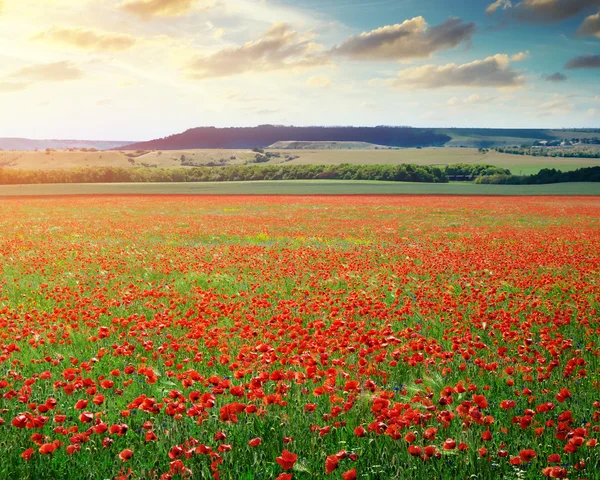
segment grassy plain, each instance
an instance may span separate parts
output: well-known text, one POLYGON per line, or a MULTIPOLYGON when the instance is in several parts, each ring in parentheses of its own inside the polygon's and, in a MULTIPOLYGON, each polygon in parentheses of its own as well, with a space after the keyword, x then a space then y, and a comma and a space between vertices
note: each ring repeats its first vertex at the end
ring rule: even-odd
POLYGON ((340 164, 344 163, 357 164, 395 164, 408 163, 420 165, 445 165, 457 163, 478 164, 488 164, 510 169, 513 174, 534 174, 543 168, 554 168, 568 171, 580 168, 600 165, 600 159, 538 157, 504 154, 493 151, 482 153, 474 148, 427 148, 423 149, 377 150, 360 151, 356 150, 339 150, 307 150, 293 151, 287 150, 279 151, 301 157, 290 162, 290 164, 340 164))
MULTIPOLYGON (((513 174, 533 174, 544 168, 554 168, 566 171, 580 168, 600 165, 599 159, 537 157, 503 154, 493 151, 481 153, 476 148, 426 148, 422 149, 335 150, 320 149, 310 150, 268 150, 280 154, 280 158, 273 158, 270 163, 280 163, 288 156, 297 157, 288 164, 395 164, 408 163, 420 165, 446 165, 455 163, 488 164, 510 169, 513 174)), ((105 151, 93 152, 83 152, 55 151, 48 154, 44 152, 6 151, 0 153, 0 167, 27 169, 68 169, 80 167, 107 166, 128 168, 141 167, 148 165, 164 168, 182 167, 181 156, 196 164, 221 163, 232 165, 245 163, 254 160, 256 154, 250 150, 178 150, 176 151, 150 151, 134 158, 132 163, 126 154, 135 154, 135 152, 105 151)))
POLYGON ((57 184, 35 185, 0 185, 0 196, 35 196, 60 195, 151 194, 155 195, 168 194, 237 195, 405 195, 498 195, 505 196, 524 195, 528 196, 543 195, 600 195, 600 183, 567 183, 547 185, 481 185, 466 183, 435 184, 363 181, 332 181, 326 180, 310 181, 296 180, 290 181, 215 182, 209 183, 119 183, 97 184, 57 184))
POLYGON ((256 154, 249 150, 226 150, 213 149, 205 150, 148 151, 138 156, 138 153, 131 151, 104 151, 90 152, 59 150, 49 152, 41 151, 6 151, 0 152, 0 167, 9 168, 16 168, 28 170, 39 170, 66 169, 85 167, 108 166, 126 168, 142 167, 146 164, 162 168, 178 168, 182 166, 181 161, 182 155, 192 162, 199 163, 207 163, 211 162, 218 163, 222 160, 228 164, 242 164, 253 159, 256 154), (129 155, 136 155, 131 161, 129 155))

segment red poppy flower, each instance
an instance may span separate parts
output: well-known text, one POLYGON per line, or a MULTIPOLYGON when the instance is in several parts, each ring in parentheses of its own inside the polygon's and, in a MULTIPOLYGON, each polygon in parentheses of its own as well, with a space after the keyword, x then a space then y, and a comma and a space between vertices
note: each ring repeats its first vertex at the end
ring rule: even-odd
POLYGON ((534 450, 530 449, 525 449, 520 451, 519 456, 523 462, 528 462, 532 460, 532 459, 536 457, 536 453, 534 450))
POLYGON ((422 450, 419 446, 411 445, 408 448, 408 453, 412 456, 419 456, 422 454, 422 450))
POLYGON ((30 448, 26 450, 21 454, 22 459, 27 461, 28 459, 29 461, 34 453, 34 449, 32 448, 30 448))
POLYGON ((58 444, 56 441, 51 443, 46 443, 40 446, 39 451, 40 453, 45 455, 47 454, 51 454, 55 451, 58 446, 58 444))
POLYGON ((452 439, 448 438, 449 439, 446 439, 443 445, 444 450, 452 450, 456 448, 456 441, 452 439))
POLYGON ((343 473, 342 474, 342 479, 345 480, 355 480, 357 477, 357 473, 355 468, 352 469, 347 471, 343 473))
POLYGON ((297 460, 297 455, 292 453, 287 450, 283 450, 282 455, 276 458, 277 463, 285 470, 289 470, 293 467, 297 460))
POLYGON ((120 452, 118 456, 123 461, 127 461, 131 459, 134 453, 132 450, 127 448, 120 452))
POLYGON ((326 458, 325 467, 326 473, 329 474, 336 470, 340 459, 335 455, 331 455, 326 458))

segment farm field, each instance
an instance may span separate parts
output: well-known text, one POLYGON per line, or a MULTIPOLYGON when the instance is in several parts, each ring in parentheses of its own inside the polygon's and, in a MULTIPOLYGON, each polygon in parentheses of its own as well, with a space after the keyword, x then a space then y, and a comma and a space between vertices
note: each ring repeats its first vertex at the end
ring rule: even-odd
POLYGON ((600 160, 591 158, 570 158, 534 157, 499 153, 493 150, 483 154, 474 148, 426 148, 422 149, 376 150, 361 151, 355 150, 282 150, 278 152, 301 157, 287 163, 294 164, 340 164, 344 163, 357 164, 396 164, 407 163, 421 165, 446 165, 459 163, 474 164, 487 164, 510 169, 513 174, 520 175, 534 174, 545 168, 552 168, 569 171, 581 168, 600 165, 600 160))
POLYGON ((0 196, 91 195, 121 194, 184 195, 188 194, 203 195, 399 195, 488 195, 511 196, 517 195, 528 196, 551 195, 567 196, 574 195, 600 195, 600 183, 565 183, 541 185, 491 185, 462 182, 438 184, 426 183, 338 180, 301 180, 281 181, 212 182, 184 183, 115 183, 0 185, 0 196))
MULTIPOLYGON (((510 169, 513 174, 522 175, 534 174, 543 168, 554 168, 566 171, 587 167, 600 165, 599 159, 536 157, 506 154, 490 151, 483 153, 474 148, 424 148, 391 150, 327 149, 304 150, 274 149, 266 151, 279 154, 280 158, 273 158, 269 163, 281 163, 288 157, 294 158, 285 164, 320 164, 331 165, 347 163, 352 164, 398 164, 407 163, 421 165, 445 165, 458 163, 479 164, 487 164, 510 169)), ((59 150, 48 153, 41 151, 8 151, 0 152, 0 167, 30 170, 70 169, 83 167, 106 166, 126 168, 138 168, 148 166, 163 168, 178 168, 182 166, 182 156, 189 162, 197 164, 242 165, 255 159, 256 153, 250 150, 207 150, 142 151, 138 152, 122 151, 106 151, 88 152, 59 150)))
POLYGON ((134 479, 209 478, 234 479, 487 479, 596 478, 600 467, 600 356, 599 333, 600 197, 353 196, 116 196, 4 198, 0 206, 0 362, 0 425, 3 447, 0 478, 134 479))
POLYGON ((162 168, 180 168, 182 155, 193 162, 202 163, 214 162, 218 163, 222 160, 228 164, 242 164, 253 159, 256 154, 250 150, 214 150, 140 151, 118 151, 108 150, 92 152, 57 150, 47 153, 43 151, 6 151, 0 152, 0 167, 7 168, 17 168, 27 170, 46 170, 106 166, 126 168, 135 168, 144 167, 144 164, 162 168))

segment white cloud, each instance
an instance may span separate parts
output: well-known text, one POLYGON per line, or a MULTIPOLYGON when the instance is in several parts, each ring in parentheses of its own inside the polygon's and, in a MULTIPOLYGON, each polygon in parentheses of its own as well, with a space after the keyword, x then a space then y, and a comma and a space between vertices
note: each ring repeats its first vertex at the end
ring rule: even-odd
POLYGON ((528 59, 530 55, 528 50, 523 52, 520 52, 515 54, 511 56, 511 61, 518 62, 524 61, 524 60, 528 59))
POLYGON ((592 36, 600 38, 600 12, 593 15, 591 15, 586 18, 578 30, 578 34, 581 36, 592 36))
POLYGON ((151 19, 155 17, 173 17, 182 16, 188 13, 195 7, 209 8, 214 6, 212 0, 134 0, 125 2, 120 7, 125 11, 136 15, 145 20, 151 19))
POLYGON ((399 24, 384 26, 369 32, 365 32, 358 36, 353 36, 331 50, 332 54, 349 58, 353 60, 397 60, 417 58, 427 58, 437 51, 449 49, 470 41, 475 29, 475 23, 464 23, 460 18, 451 18, 439 25, 433 27, 429 26, 423 17, 416 17, 399 24))
POLYGON ((591 118, 600 117, 600 109, 596 108, 591 108, 587 110, 586 115, 591 118))
POLYGON ((96 29, 56 27, 56 26, 35 36, 36 40, 61 44, 83 50, 103 52, 117 52, 127 50, 136 45, 137 39, 131 35, 119 33, 101 31, 96 29))
POLYGON ((329 88, 333 86, 332 82, 330 78, 326 76, 312 76, 306 80, 305 85, 314 88, 329 88))
POLYGON ((590 9, 595 6, 600 6, 600 0, 523 0, 516 3, 508 1, 499 0, 488 6, 487 13, 495 13, 500 7, 509 12, 511 16, 519 20, 534 23, 557 23, 573 17, 590 9))
POLYGON ((568 113, 574 110, 574 105, 569 101, 569 97, 565 95, 553 94, 549 99, 542 103, 537 106, 537 110, 540 115, 555 115, 568 113))
POLYGON ((12 78, 22 79, 29 82, 60 82, 80 79, 83 75, 83 71, 71 62, 65 61, 53 63, 32 65, 18 70, 8 76, 12 78))
POLYGON ((190 77, 197 79, 224 77, 246 73, 260 73, 278 70, 291 70, 325 65, 331 62, 329 58, 321 52, 322 48, 299 34, 288 24, 276 24, 259 39, 237 46, 225 48, 211 55, 198 57, 192 61, 186 70, 190 77))
POLYGON ((450 64, 440 66, 428 65, 406 69, 399 72, 397 78, 385 81, 387 85, 399 88, 432 89, 448 87, 468 87, 475 88, 484 87, 503 88, 523 86, 526 79, 510 68, 510 58, 504 54, 498 54, 487 58, 462 65, 450 64))
POLYGON ((508 8, 512 7, 512 2, 509 0, 496 0, 486 8, 486 13, 490 14, 495 13, 498 9, 502 9, 504 10, 508 8))

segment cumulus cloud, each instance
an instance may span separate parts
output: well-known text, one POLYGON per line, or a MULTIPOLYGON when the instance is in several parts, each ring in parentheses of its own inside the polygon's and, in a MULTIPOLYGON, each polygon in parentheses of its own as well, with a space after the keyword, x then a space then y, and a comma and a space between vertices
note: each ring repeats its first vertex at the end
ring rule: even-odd
POLYGON ((543 115, 550 114, 556 114, 567 113, 574 110, 574 107, 569 101, 567 96, 555 94, 550 97, 547 101, 542 103, 537 106, 537 112, 543 115))
POLYGON ((508 8, 512 7, 512 2, 509 0, 496 0, 496 1, 489 5, 486 10, 486 13, 491 14, 495 13, 498 9, 501 9, 505 10, 508 8))
POLYGON ((529 51, 524 51, 526 52, 520 52, 511 56, 511 61, 518 62, 523 61, 529 58, 529 51))
POLYGON ((21 91, 29 88, 32 84, 44 82, 61 82, 79 79, 83 76, 83 72, 76 66, 70 62, 65 61, 53 63, 32 65, 24 67, 9 74, 4 80, 0 79, 0 93, 15 92, 21 91))
POLYGON ((67 61, 60 62, 34 65, 22 68, 14 72, 10 76, 11 78, 22 79, 31 82, 61 82, 79 79, 83 76, 83 72, 75 65, 67 61))
POLYGON ((199 79, 229 76, 253 72, 259 72, 313 67, 330 63, 328 56, 323 54, 320 46, 303 37, 291 28, 287 23, 276 24, 259 39, 240 46, 225 48, 211 55, 196 58, 188 67, 188 74, 193 78, 199 79))
POLYGON ((450 64, 442 66, 428 65, 406 69, 399 72, 397 78, 384 82, 392 87, 424 89, 432 89, 448 87, 483 87, 502 88, 519 87, 525 83, 525 79, 516 72, 510 68, 510 56, 503 54, 498 54, 482 60, 460 65, 450 64))
POLYGON ((600 68, 600 55, 595 55, 590 54, 586 55, 580 56, 570 59, 566 64, 565 67, 567 69, 596 69, 600 68))
POLYGON ((133 36, 126 34, 107 32, 82 28, 73 28, 53 27, 49 30, 38 34, 34 39, 63 44, 75 48, 85 50, 101 52, 114 52, 123 51, 129 49, 135 45, 137 40, 133 36))
POLYGON ((306 80, 305 85, 314 88, 330 88, 332 85, 330 78, 326 76, 312 76, 306 80))
POLYGON ((513 3, 509 1, 499 0, 488 6, 487 13, 494 13, 501 7, 505 10, 509 11, 512 16, 519 20, 534 23, 556 23, 575 16, 586 11, 595 6, 600 6, 600 0, 523 0, 517 3, 513 3))
POLYGON ((208 0, 178 0, 131 0, 124 3, 120 6, 123 10, 136 15, 147 20, 153 17, 172 17, 186 15, 195 5, 199 3, 203 6, 212 6, 212 2, 208 0))
POLYGON ((399 24, 381 27, 370 32, 365 32, 360 35, 351 37, 331 50, 331 54, 343 56, 356 60, 399 60, 417 58, 427 58, 437 51, 453 48, 464 42, 469 42, 476 28, 474 23, 464 23, 460 18, 451 18, 436 26, 430 27, 423 17, 416 17, 399 24))
POLYGON ((600 12, 593 15, 591 15, 586 18, 578 30, 578 34, 582 36, 592 36, 600 38, 600 12))
POLYGON ((547 74, 543 75, 543 78, 547 81, 557 83, 563 82, 567 80, 567 76, 565 74, 558 72, 557 72, 553 74, 547 74))
POLYGON ((497 99, 497 97, 495 96, 484 96, 477 94, 472 94, 463 101, 464 104, 472 104, 470 105, 479 104, 487 104, 491 103, 497 99))
POLYGON ((0 80, 0 93, 10 93, 25 90, 29 85, 28 83, 22 82, 1 82, 0 80))
POLYGON ((495 101, 499 97, 493 96, 485 96, 477 94, 473 94, 468 97, 463 99, 459 99, 458 97, 453 97, 449 99, 446 103, 450 106, 463 105, 487 105, 495 101))

